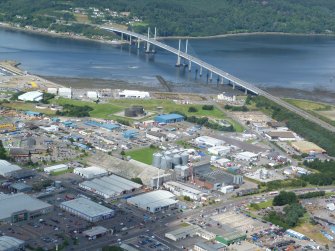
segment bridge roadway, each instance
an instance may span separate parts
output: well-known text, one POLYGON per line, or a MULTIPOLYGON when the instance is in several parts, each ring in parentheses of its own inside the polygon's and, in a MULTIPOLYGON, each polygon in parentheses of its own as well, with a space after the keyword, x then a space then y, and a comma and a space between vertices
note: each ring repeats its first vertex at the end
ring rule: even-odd
POLYGON ((230 74, 220 69, 197 58, 179 50, 165 44, 156 40, 134 32, 112 27, 103 27, 103 26, 99 28, 109 31, 126 34, 127 35, 133 37, 161 48, 175 54, 179 57, 190 61, 222 78, 227 80, 236 85, 254 94, 263 96, 274 102, 299 115, 309 121, 313 122, 330 131, 335 133, 335 127, 320 119, 301 109, 296 107, 273 95, 261 89, 230 74))

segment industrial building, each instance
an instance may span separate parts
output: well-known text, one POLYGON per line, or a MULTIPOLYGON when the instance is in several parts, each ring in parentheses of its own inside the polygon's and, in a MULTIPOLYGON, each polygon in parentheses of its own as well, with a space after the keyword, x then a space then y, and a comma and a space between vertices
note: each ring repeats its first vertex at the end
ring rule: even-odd
POLYGON ((17 171, 22 169, 20 167, 16 165, 12 164, 5 160, 0 160, 0 175, 5 177, 9 177, 17 171))
POLYGON ((199 242, 195 244, 194 245, 194 250, 197 251, 225 251, 227 247, 225 244, 221 243, 215 243, 209 242, 207 243, 203 242, 199 242))
POLYGON ((70 88, 59 88, 58 91, 58 96, 65 98, 67 98, 71 99, 72 97, 72 89, 70 88))
POLYGON ((220 146, 222 145, 218 146, 211 147, 207 149, 209 153, 209 154, 221 156, 225 155, 229 153, 231 149, 229 146, 220 146))
POLYGON ((84 124, 89 126, 102 128, 110 131, 120 128, 120 126, 116 124, 107 123, 103 123, 95 121, 89 120, 88 122, 87 120, 84 124))
POLYGON ((13 223, 21 221, 28 220, 35 217, 39 215, 45 214, 51 211, 53 207, 49 204, 22 193, 15 194, 0 194, 0 221, 3 221, 13 223))
POLYGON ((95 100, 99 99, 99 95, 98 92, 94 91, 87 91, 87 97, 90 99, 95 100))
POLYGON ((297 142, 292 142, 292 147, 301 153, 307 153, 305 154, 316 153, 326 153, 326 150, 323 149, 315 144, 311 142, 305 141, 295 141, 297 142))
POLYGON ((195 143, 198 145, 205 145, 211 147, 221 146, 224 145, 225 142, 222 140, 218 139, 208 136, 200 136, 195 139, 195 143))
POLYGON ((241 185, 243 182, 243 176, 239 175, 233 175, 228 173, 221 170, 219 170, 203 173, 204 172, 199 172, 196 170, 194 170, 195 174, 194 182, 198 185, 212 190, 218 190, 222 188, 220 187, 231 185, 241 185))
POLYGON ((162 142, 167 141, 167 135, 163 133, 160 132, 148 131, 146 133, 146 138, 148 138, 155 141, 162 142))
POLYGON ((105 235, 110 231, 106 228, 101 226, 95 226, 83 232, 83 235, 89 239, 90 240, 92 240, 100 237, 105 235))
POLYGON ((30 91, 32 92, 27 92, 23 94, 18 96, 18 100, 26 101, 37 102, 41 101, 43 98, 43 93, 39 91, 30 91))
POLYGON ((150 98, 150 96, 149 92, 140 91, 134 90, 124 90, 120 92, 119 93, 119 97, 122 98, 138 98, 142 99, 146 98, 150 98))
POLYGON ((18 239, 14 237, 8 236, 0 236, 0 251, 14 251, 25 250, 25 242, 22 240, 18 239))
POLYGON ((59 207, 68 212, 86 220, 90 222, 95 222, 113 217, 115 212, 111 209, 94 202, 88 199, 84 198, 78 198, 73 200, 62 202, 59 207))
POLYGON ((68 166, 64 164, 58 164, 60 165, 56 165, 47 167, 44 168, 44 172, 49 173, 49 174, 53 172, 59 172, 64 171, 68 169, 68 166))
POLYGON ((166 124, 180 122, 184 121, 185 117, 179 114, 161 114, 163 115, 159 115, 154 118, 155 122, 160 123, 164 123, 166 124))
POLYGON ((168 181, 163 184, 164 187, 173 193, 178 196, 187 196, 191 198, 193 200, 199 201, 203 195, 204 193, 201 191, 185 185, 181 183, 173 181, 168 181))
POLYGON ((149 212, 154 213, 171 208, 175 208, 177 204, 178 201, 174 199, 175 195, 168 191, 162 190, 158 190, 154 191, 139 195, 127 199, 127 203, 142 209, 149 212))
POLYGON ((194 237, 198 235, 198 230, 199 232, 201 228, 199 226, 195 225, 188 225, 190 226, 182 227, 181 227, 175 230, 165 233, 165 237, 171 240, 176 241, 177 241, 188 238, 189 237, 194 237))
POLYGON ((42 113, 38 112, 30 111, 25 111, 24 114, 30 117, 38 117, 42 116, 42 113))
POLYGON ((253 154, 255 153, 244 151, 246 152, 241 152, 236 154, 235 157, 236 160, 246 161, 248 162, 252 162, 257 161, 259 157, 258 154, 253 154))
POLYGON ((265 135, 269 140, 274 141, 295 141, 296 139, 295 135, 290 131, 268 131, 270 132, 266 132, 265 135))
POLYGON ((132 139, 136 138, 139 134, 139 132, 135 130, 128 130, 124 132, 123 133, 123 137, 127 139, 132 139))
POLYGON ((101 178, 97 178, 90 181, 85 181, 79 184, 79 187, 94 193, 106 199, 112 198, 125 194, 133 192, 143 187, 142 186, 142 185, 131 181, 116 175, 112 175, 110 176, 106 176, 101 178))
POLYGON ((89 166, 91 167, 81 168, 74 168, 73 173, 83 177, 83 178, 90 179, 96 178, 108 175, 108 171, 100 167, 94 166, 89 166))
POLYGON ((231 232, 227 232, 226 234, 218 236, 215 239, 217 242, 222 243, 228 246, 235 243, 240 242, 246 239, 246 235, 242 233, 235 231, 231 232))

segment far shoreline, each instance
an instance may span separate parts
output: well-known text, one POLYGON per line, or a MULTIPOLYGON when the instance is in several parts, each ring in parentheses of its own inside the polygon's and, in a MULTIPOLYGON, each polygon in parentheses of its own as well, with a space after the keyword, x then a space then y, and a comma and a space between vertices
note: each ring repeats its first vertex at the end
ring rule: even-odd
MULTIPOLYGON (((166 40, 187 39, 198 40, 223 38, 230 37, 257 36, 275 35, 276 36, 291 36, 314 37, 335 37, 335 33, 298 33, 276 32, 245 32, 243 33, 231 33, 214 35, 204 36, 175 36, 157 37, 157 40, 166 40)), ((117 46, 128 44, 130 43, 126 41, 116 40, 116 41, 104 39, 94 39, 79 35, 73 35, 73 36, 66 34, 62 33, 58 33, 47 31, 42 31, 20 27, 16 27, 10 24, 6 23, 0 22, 0 29, 17 31, 51 37, 57 37, 67 39, 82 41, 95 42, 117 46)))

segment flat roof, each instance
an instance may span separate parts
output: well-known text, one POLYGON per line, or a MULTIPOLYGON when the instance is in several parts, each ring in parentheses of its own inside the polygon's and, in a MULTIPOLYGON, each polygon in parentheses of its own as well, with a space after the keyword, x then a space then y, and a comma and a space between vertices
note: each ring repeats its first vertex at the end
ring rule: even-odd
POLYGON ((182 238, 187 235, 196 233, 197 231, 201 229, 199 226, 195 225, 188 225, 190 226, 182 227, 181 227, 177 229, 166 233, 165 235, 171 235, 177 238, 177 239, 182 238))
POLYGON ((143 186, 139 184, 121 177, 116 175, 109 175, 111 176, 106 176, 101 178, 97 178, 90 181, 85 181, 81 183, 81 187, 87 187, 98 192, 106 195, 110 197, 121 193, 124 191, 129 191, 135 189, 141 188, 143 186))
POLYGON ((85 175, 99 175, 106 174, 109 172, 104 169, 100 167, 94 166, 89 166, 91 167, 81 168, 76 168, 75 167, 74 172, 78 172, 85 175))
POLYGON ((88 236, 90 237, 95 236, 106 233, 108 230, 107 228, 100 226, 95 226, 90 229, 84 231, 83 234, 83 235, 88 236))
POLYGON ((62 202, 61 205, 69 208, 82 214, 93 218, 102 215, 106 215, 110 214, 114 212, 115 211, 111 209, 94 202, 88 199, 84 198, 78 198, 68 201, 62 202))
POLYGON ((143 208, 146 207, 163 207, 175 204, 177 201, 173 199, 175 196, 174 194, 168 191, 162 190, 158 190, 146 193, 136 196, 127 199, 127 202, 141 207, 143 208))
POLYGON ((44 169, 45 172, 50 172, 60 169, 68 168, 68 166, 64 164, 61 164, 57 165, 46 167, 44 169))
POLYGON ((165 182, 165 184, 177 187, 184 190, 194 194, 202 194, 203 192, 199 190, 193 188, 178 182, 172 181, 167 181, 169 182, 165 182))
POLYGON ((13 237, 7 236, 0 236, 0 251, 7 250, 13 250, 18 247, 24 244, 25 243, 24 241, 13 237))
POLYGON ((42 92, 38 91, 30 91, 32 92, 27 92, 19 96, 18 95, 18 99, 22 100, 26 100, 27 99, 32 100, 42 96, 43 94, 42 92))
POLYGON ((289 138, 295 138, 294 134, 290 131, 269 131, 271 132, 267 132, 265 133, 271 137, 289 138))
POLYGON ((12 164, 9 162, 5 160, 0 160, 0 176, 1 174, 5 174, 7 173, 16 171, 21 170, 21 167, 20 167, 16 165, 12 164))
POLYGON ((51 207, 51 205, 42 201, 32 197, 23 193, 19 193, 15 194, 1 194, 0 199, 0 220, 10 218, 12 214, 19 211, 26 210, 32 212, 39 210, 40 210, 51 207))

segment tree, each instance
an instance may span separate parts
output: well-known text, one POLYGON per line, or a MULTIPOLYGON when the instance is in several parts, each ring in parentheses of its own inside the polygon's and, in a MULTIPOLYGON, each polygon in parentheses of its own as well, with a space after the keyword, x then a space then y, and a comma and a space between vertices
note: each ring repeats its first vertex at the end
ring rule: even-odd
POLYGON ((275 196, 273 200, 273 206, 281 206, 283 205, 297 203, 298 200, 296 194, 293 192, 291 192, 281 191, 279 195, 275 196))
POLYGON ((191 201, 191 198, 188 196, 183 196, 183 199, 186 201, 191 201))
POLYGON ((0 159, 6 160, 7 159, 8 159, 7 153, 5 148, 4 148, 2 140, 0 140, 0 159))
POLYGON ((132 181, 139 184, 143 185, 143 183, 141 179, 142 178, 136 177, 135 178, 131 178, 131 182, 132 181))
POLYGON ((192 106, 190 108, 189 106, 188 112, 193 113, 198 111, 198 109, 192 106))

